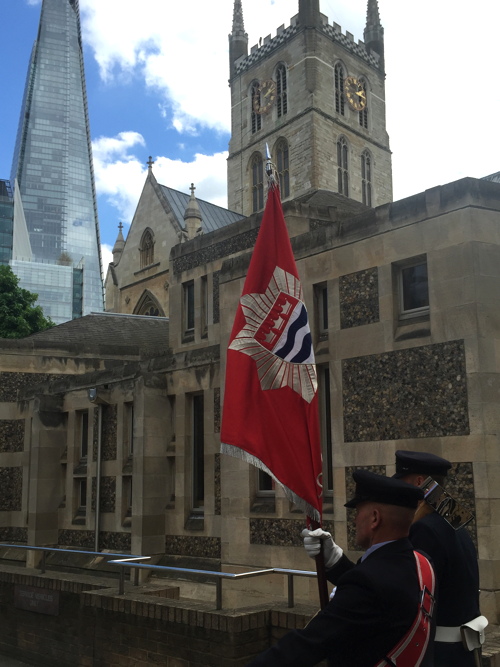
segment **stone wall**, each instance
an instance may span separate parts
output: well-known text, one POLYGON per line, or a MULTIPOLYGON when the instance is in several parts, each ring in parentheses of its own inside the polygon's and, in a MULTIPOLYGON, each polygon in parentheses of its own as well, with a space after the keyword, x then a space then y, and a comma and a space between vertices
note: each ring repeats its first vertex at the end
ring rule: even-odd
POLYGON ((0 511, 20 511, 22 508, 22 481, 23 471, 21 467, 0 467, 0 511))
POLYGON ((63 376, 55 375, 50 375, 43 373, 4 372, 0 372, 0 401, 5 402, 16 402, 19 391, 27 387, 41 382, 45 383, 63 376))
MULTIPOLYGON (((94 531, 88 530, 79 530, 61 529, 58 535, 58 545, 61 547, 74 547, 93 550, 95 545, 95 536, 94 531)), ((125 532, 121 533, 106 531, 99 532, 99 545, 101 549, 120 552, 130 552, 131 548, 131 534, 125 532)))
POLYGON ((167 535, 165 539, 165 553, 168 555, 182 556, 196 558, 208 558, 221 559, 221 542, 220 538, 212 537, 173 535, 167 535))
POLYGON ((464 345, 462 340, 348 359, 342 362, 342 376, 344 415, 344 438, 346 442, 353 442, 460 435, 469 435, 467 388, 464 345))
POLYGON ((379 321, 379 301, 378 278, 378 268, 373 268, 346 275, 340 277, 339 282, 340 320, 341 328, 344 329, 368 324, 379 321))
POLYGON ((25 419, 13 419, 11 420, 0 420, 0 453, 11 452, 21 452, 24 448, 24 441, 25 419))
MULTIPOLYGON (((301 532, 305 527, 305 519, 289 520, 291 519, 265 518, 252 518, 250 521, 250 540, 251 544, 256 544, 272 546, 303 547, 303 540, 301 536, 301 532)), ((324 521, 321 526, 334 536, 334 526, 333 522, 324 521)))
POLYGON ((11 527, 0 527, 0 542, 11 543, 27 543, 27 528, 11 527))

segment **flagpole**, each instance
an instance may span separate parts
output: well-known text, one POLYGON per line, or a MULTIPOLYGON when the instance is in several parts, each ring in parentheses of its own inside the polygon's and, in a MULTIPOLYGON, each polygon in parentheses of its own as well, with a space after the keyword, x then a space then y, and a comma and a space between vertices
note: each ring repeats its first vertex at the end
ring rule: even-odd
MULTIPOLYGON (((320 605, 322 609, 327 605, 329 601, 327 580, 326 575, 326 570, 324 560, 323 543, 321 540, 320 545, 320 553, 315 557, 320 605)), ((275 168, 273 164, 267 142, 266 143, 266 164, 265 168, 268 179, 268 188, 277 187, 279 193, 279 181, 275 174, 275 168)), ((307 522, 312 530, 314 530, 321 527, 320 523, 307 516, 307 522)))
MULTIPOLYGON (((323 546, 323 542, 321 539, 320 544, 320 552, 315 558, 317 574, 318 590, 321 610, 329 603, 328 586, 324 557, 323 546)), ((321 528, 321 525, 317 522, 311 520, 311 529, 321 528)))

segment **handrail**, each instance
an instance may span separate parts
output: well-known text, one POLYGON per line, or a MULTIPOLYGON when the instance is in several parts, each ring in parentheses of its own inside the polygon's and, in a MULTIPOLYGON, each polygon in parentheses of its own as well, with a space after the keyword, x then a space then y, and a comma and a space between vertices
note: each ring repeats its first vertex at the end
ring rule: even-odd
MULTIPOLYGON (((132 556, 121 553, 100 552, 84 550, 70 549, 63 549, 54 547, 25 545, 0 543, 0 547, 11 548, 32 551, 42 551, 42 555, 38 569, 44 575, 46 571, 46 552, 53 553, 53 552, 60 553, 79 554, 103 557, 109 562, 109 559, 118 558, 125 556, 129 558, 148 558, 150 557, 132 556)), ((137 574, 136 572, 136 580, 133 585, 138 585, 137 574)))
POLYGON ((19 545, 0 543, 0 547, 15 548, 27 550, 38 550, 43 552, 41 562, 41 573, 45 573, 45 552, 50 552, 92 555, 106 558, 108 564, 118 566, 120 570, 118 595, 123 595, 125 582, 125 568, 135 569, 134 586, 138 586, 138 574, 140 569, 146 569, 152 571, 177 572, 182 574, 207 576, 215 579, 216 587, 216 610, 222 610, 222 583, 224 579, 233 581, 270 574, 285 574, 288 578, 288 607, 292 608, 294 604, 294 576, 316 577, 317 573, 313 571, 279 568, 269 568, 239 573, 234 573, 148 564, 136 562, 140 560, 149 560, 151 556, 141 556, 81 550, 19 545))

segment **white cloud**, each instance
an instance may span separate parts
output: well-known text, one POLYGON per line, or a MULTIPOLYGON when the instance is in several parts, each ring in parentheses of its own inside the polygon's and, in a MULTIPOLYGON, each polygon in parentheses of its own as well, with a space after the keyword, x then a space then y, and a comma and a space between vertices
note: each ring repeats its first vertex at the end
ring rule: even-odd
POLYGON ((213 155, 196 154, 192 162, 183 162, 179 160, 172 160, 166 157, 157 157, 153 169, 156 180, 160 183, 184 192, 189 192, 189 186, 193 182, 196 188, 195 195, 200 198, 220 206, 227 207, 226 185, 227 177, 227 152, 221 152, 213 155))
MULTIPOLYGON (((229 73, 228 50, 228 35, 232 28, 233 0, 217 0, 217 6, 205 0, 190 0, 188 16, 184 4, 159 0, 142 0, 140 13, 135 0, 80 0, 85 41, 93 48, 104 81, 119 77, 141 76, 148 86, 160 92, 172 118, 172 126, 180 133, 196 133, 198 127, 208 127, 218 131, 228 131, 230 127, 230 96, 227 81, 229 73)), ((243 4, 244 19, 250 47, 270 32, 273 36, 280 24, 289 25, 290 18, 298 12, 298 0, 246 0, 243 4)), ((365 7, 362 0, 357 15, 349 9, 347 0, 322 0, 322 11, 328 14, 335 4, 335 19, 339 21, 350 18, 349 29, 353 30, 352 24, 355 19, 362 31, 365 7)))
MULTIPOLYGON (((147 170, 133 152, 134 147, 145 145, 143 136, 135 132, 123 132, 115 137, 100 137, 93 144, 94 166, 97 193, 108 200, 119 212, 124 222, 131 223, 147 174, 147 170)), ((227 203, 226 190, 226 169, 227 151, 212 155, 196 154, 191 162, 174 160, 164 156, 155 156, 153 170, 157 182, 188 193, 191 182, 195 183, 197 197, 225 207, 227 203)))
POLYGON ((101 254, 103 274, 103 280, 106 276, 106 274, 109 263, 113 261, 112 247, 107 244, 101 244, 101 254))
MULTIPOLYGON (((495 85, 496 28, 500 22, 500 4, 485 0, 476 0, 473 7, 464 0, 423 0, 409 5, 399 0, 379 0, 380 16, 385 29, 387 126, 393 151, 394 195, 399 198, 466 175, 481 176, 498 170, 499 137, 492 132, 495 125, 495 111, 500 104, 500 88, 495 85)), ((232 23, 233 0, 217 0, 216 8, 205 0, 190 0, 188 16, 185 5, 163 0, 142 0, 140 13, 135 0, 80 0, 85 40, 93 49, 104 79, 124 78, 143 81, 158 97, 159 112, 180 136, 195 135, 203 128, 228 132, 230 123, 230 101, 228 85, 228 36, 232 23)), ((243 0, 243 12, 250 47, 269 34, 274 35, 279 24, 289 25, 290 18, 298 12, 298 0, 243 0)), ((321 11, 358 39, 362 39, 366 15, 366 0, 320 0, 321 11)), ((131 209, 128 185, 118 189, 117 179, 143 175, 145 169, 127 152, 128 158, 103 163, 103 177, 109 178, 108 193, 129 218, 131 209)), ((197 156, 194 164, 203 164, 197 156)))
POLYGON ((131 222, 145 179, 146 171, 141 162, 130 152, 137 145, 144 146, 144 139, 138 132, 123 132, 114 137, 101 137, 93 142, 93 152, 96 189, 98 194, 105 196, 109 203, 115 207, 126 222, 131 222))

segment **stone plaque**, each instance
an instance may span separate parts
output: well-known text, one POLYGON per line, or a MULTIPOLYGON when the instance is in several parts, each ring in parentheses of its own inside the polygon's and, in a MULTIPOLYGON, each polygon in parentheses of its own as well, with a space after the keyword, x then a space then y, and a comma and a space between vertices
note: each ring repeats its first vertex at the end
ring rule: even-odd
POLYGON ((56 591, 43 588, 20 585, 16 585, 14 592, 14 607, 43 614, 57 616, 59 613, 59 591, 56 591))

